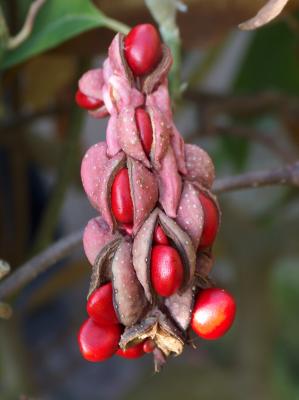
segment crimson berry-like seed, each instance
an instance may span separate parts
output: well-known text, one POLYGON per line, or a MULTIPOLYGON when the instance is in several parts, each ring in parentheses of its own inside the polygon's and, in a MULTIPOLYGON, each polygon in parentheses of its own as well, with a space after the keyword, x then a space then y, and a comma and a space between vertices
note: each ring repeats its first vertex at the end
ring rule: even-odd
POLYGON ((153 340, 152 339, 148 339, 143 342, 143 350, 145 353, 149 353, 153 352, 154 348, 155 348, 155 344, 153 340))
POLYGON ((143 343, 145 342, 141 342, 141 343, 124 350, 120 348, 117 350, 116 354, 121 357, 129 359, 133 359, 138 358, 144 355, 145 353, 143 349, 143 343))
POLYGON ((219 213, 217 207, 213 201, 205 195, 203 193, 199 193, 199 198, 203 209, 204 215, 204 224, 202 234, 199 245, 200 248, 206 247, 210 247, 213 243, 216 237, 218 229, 219 221, 219 213))
POLYGON ((152 249, 151 256, 151 280, 153 287, 157 294, 163 297, 168 297, 175 293, 180 287, 182 283, 183 279, 183 267, 181 259, 179 254, 176 249, 170 246, 166 245, 154 245, 152 249))
POLYGON ((153 138, 153 133, 152 126, 149 114, 142 108, 137 108, 135 112, 135 117, 137 126, 140 136, 141 141, 145 152, 148 156, 150 154, 153 138))
POLYGON ((155 27, 150 24, 140 24, 133 28, 124 39, 124 51, 126 60, 134 75, 139 76, 147 74, 153 70, 161 58, 162 54, 162 49, 159 35, 155 27))
POLYGON ((198 296, 195 303, 192 315, 191 326, 195 333, 199 336, 205 339, 217 339, 224 335, 230 328, 234 320, 236 312, 236 304, 234 299, 230 293, 222 289, 216 288, 209 288, 201 291, 198 296))
POLYGON ((91 110, 89 111, 95 110, 102 106, 104 104, 101 100, 93 98, 94 97, 87 96, 78 89, 75 96, 75 99, 78 106, 87 110, 91 110))
POLYGON ((168 239, 166 235, 160 225, 157 225, 154 231, 153 238, 153 242, 156 244, 168 245, 169 243, 168 239))
POLYGON ((99 324, 117 324, 119 323, 113 304, 112 294, 113 292, 112 285, 110 282, 95 290, 89 297, 87 303, 87 312, 90 317, 99 324))
POLYGON ((130 191, 130 185, 128 173, 128 168, 123 168, 116 175, 112 185, 111 192, 111 203, 112 211, 117 221, 124 224, 132 224, 133 220, 133 204, 130 191))
POLYGON ((79 332, 78 337, 79 347, 82 355, 86 360, 94 362, 103 361, 110 357, 117 351, 118 347, 118 343, 120 339, 121 329, 119 324, 103 325, 99 325, 89 317, 82 325, 79 332))

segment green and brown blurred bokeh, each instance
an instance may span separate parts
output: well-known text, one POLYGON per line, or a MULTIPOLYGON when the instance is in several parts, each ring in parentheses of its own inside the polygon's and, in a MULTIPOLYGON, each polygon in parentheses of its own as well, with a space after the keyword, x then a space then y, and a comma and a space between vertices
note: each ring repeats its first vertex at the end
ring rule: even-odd
MULTIPOLYGON (((234 327, 226 337, 216 342, 196 341, 196 350, 188 348, 182 356, 172 360, 159 375, 154 375, 150 356, 132 362, 115 358, 101 364, 89 364, 80 357, 76 342, 77 330, 85 316, 85 299, 90 268, 81 250, 60 262, 11 298, 5 299, 13 308, 14 314, 8 321, 0 320, 0 400, 30 399, 81 400, 113 399, 214 400, 253 400, 299 399, 299 214, 298 189, 275 186, 220 195, 219 200, 223 211, 222 226, 215 248, 216 263, 212 275, 219 285, 228 288, 237 297, 238 311, 234 327)), ((74 95, 80 74, 92 66, 99 66, 115 32, 108 28, 104 17, 92 9, 89 0, 47 0, 40 12, 30 38, 14 51, 4 51, 5 41, 1 35, 0 162, 0 258, 10 262, 13 271, 38 251, 45 248, 56 239, 80 228, 95 214, 83 193, 79 175, 81 155, 91 144, 104 139, 106 122, 93 120, 75 106, 74 95)), ((280 166, 299 158, 299 1, 291 1, 281 17, 260 30, 248 33, 238 31, 237 24, 254 15, 265 1, 226 0, 187 0, 188 12, 178 14, 177 22, 181 33, 182 49, 182 82, 189 83, 175 109, 176 122, 185 140, 201 144, 211 155, 216 165, 218 178, 247 171, 280 166)), ((153 19, 142 0, 97 0, 93 4, 107 16, 130 26, 153 19)), ((30 0, 1 0, 0 4, 11 34, 16 34, 21 27, 30 4, 30 0)))

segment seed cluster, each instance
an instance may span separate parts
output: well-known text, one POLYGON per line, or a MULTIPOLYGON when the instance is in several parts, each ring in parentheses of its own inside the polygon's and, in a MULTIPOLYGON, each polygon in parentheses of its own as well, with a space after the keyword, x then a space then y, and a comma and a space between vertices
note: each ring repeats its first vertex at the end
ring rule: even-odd
POLYGON ((182 353, 185 344, 189 343, 190 328, 199 336, 210 340, 221 336, 230 328, 235 316, 235 301, 228 292, 211 286, 208 276, 213 265, 212 248, 220 222, 220 213, 217 201, 210 189, 214 179, 214 166, 208 154, 198 146, 185 144, 173 121, 167 78, 172 62, 171 52, 161 41, 156 28, 148 23, 133 28, 126 37, 117 33, 111 44, 102 69, 96 69, 86 72, 80 79, 76 99, 78 105, 86 109, 96 118, 109 117, 106 134, 106 142, 97 143, 88 150, 82 161, 81 174, 84 189, 91 203, 99 211, 100 216, 90 220, 86 227, 83 238, 84 249, 89 262, 93 265, 87 304, 88 319, 81 327, 78 338, 82 355, 89 361, 103 361, 114 354, 127 358, 136 358, 148 353, 153 352, 156 371, 160 369, 169 355, 182 353))

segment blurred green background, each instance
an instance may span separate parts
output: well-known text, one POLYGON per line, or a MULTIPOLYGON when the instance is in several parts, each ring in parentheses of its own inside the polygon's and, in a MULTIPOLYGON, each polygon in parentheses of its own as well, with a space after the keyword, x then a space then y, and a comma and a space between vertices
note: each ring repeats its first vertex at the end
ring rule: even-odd
MULTIPOLYGON (((85 317, 85 299, 90 269, 81 249, 56 265, 6 301, 13 307, 13 317, 0 321, 0 400, 39 399, 72 400, 121 399, 206 400, 299 399, 299 213, 298 188, 270 187, 219 195, 219 201, 223 212, 222 225, 215 248, 216 260, 212 275, 219 285, 227 288, 237 297, 238 311, 234 328, 222 339, 215 342, 197 341, 197 349, 186 349, 182 356, 171 360, 160 374, 154 376, 151 356, 131 361, 114 357, 105 363, 89 364, 80 357, 76 341, 77 330, 85 317)), ((27 0, 2 0, 0 20, 0 66, 1 70, 0 127, 0 258, 8 261, 13 269, 57 239, 84 226, 95 213, 82 191, 79 174, 81 157, 91 144, 104 139, 106 121, 93 120, 75 106, 74 99, 78 78, 86 69, 100 65, 119 22, 131 25, 154 20, 143 1, 47 0, 38 15, 31 36, 16 49, 6 50, 8 34, 15 35, 21 28, 31 2, 27 0)), ((188 10, 176 16, 182 43, 181 82, 188 84, 175 109, 176 123, 186 141, 197 143, 209 151, 216 165, 217 177, 232 175, 247 171, 280 166, 299 158, 299 3, 293 0, 279 19, 255 32, 239 32, 236 25, 255 14, 264 1, 224 0, 185 1, 188 10)))

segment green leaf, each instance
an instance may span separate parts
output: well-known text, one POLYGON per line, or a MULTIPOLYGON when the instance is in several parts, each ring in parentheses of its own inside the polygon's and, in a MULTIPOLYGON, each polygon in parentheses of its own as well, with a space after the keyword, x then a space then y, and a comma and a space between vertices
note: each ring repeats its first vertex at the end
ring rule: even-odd
POLYGON ((67 40, 85 31, 102 26, 109 27, 115 30, 120 29, 125 29, 123 25, 107 17, 88 0, 48 0, 39 12, 34 24, 33 30, 28 39, 17 48, 11 51, 6 51, 0 69, 6 69, 22 62, 33 56, 55 47, 67 40))
POLYGON ((297 94, 299 91, 299 81, 298 38, 293 34, 285 23, 278 23, 264 27, 255 33, 253 38, 235 81, 235 89, 239 92, 248 91, 252 92, 270 89, 282 90, 297 94))

